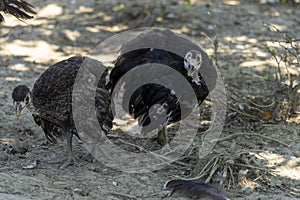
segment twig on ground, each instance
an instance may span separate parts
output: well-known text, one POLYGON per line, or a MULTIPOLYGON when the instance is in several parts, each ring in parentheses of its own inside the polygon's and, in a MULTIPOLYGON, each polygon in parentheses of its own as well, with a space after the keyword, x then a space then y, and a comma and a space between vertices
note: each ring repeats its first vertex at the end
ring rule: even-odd
POLYGON ((276 139, 270 137, 255 133, 245 133, 241 132, 239 133, 235 133, 228 136, 221 138, 217 139, 216 138, 217 142, 221 142, 227 140, 237 137, 244 136, 253 136, 260 137, 276 142, 287 147, 289 147, 289 145, 282 142, 276 139))

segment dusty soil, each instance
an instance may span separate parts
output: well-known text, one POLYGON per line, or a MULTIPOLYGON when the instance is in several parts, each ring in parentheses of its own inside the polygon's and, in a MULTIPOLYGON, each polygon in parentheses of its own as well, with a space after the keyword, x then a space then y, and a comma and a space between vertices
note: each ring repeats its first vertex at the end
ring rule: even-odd
MULTIPOLYGON (((0 28, 0 107, 0 199, 160 199, 165 196, 162 186, 166 180, 177 177, 188 178, 198 177, 205 164, 216 155, 220 159, 215 163, 219 164, 217 171, 228 171, 224 184, 231 199, 300 199, 300 115, 291 111, 285 123, 281 120, 287 98, 287 89, 275 79, 278 68, 265 47, 265 41, 280 38, 280 34, 273 32, 264 23, 273 24, 282 31, 290 31, 296 39, 300 39, 300 4, 271 4, 261 1, 238 1, 234 0, 210 1, 192 1, 191 7, 187 9, 183 1, 137 1, 75 0, 58 2, 29 0, 36 8, 38 13, 35 19, 23 23, 6 15, 6 21, 0 28), (209 55, 213 55, 214 49, 213 45, 202 33, 215 38, 214 24, 216 28, 219 42, 217 62, 227 88, 228 102, 227 119, 221 138, 212 152, 202 159, 197 159, 196 147, 185 158, 162 169, 149 173, 130 174, 112 169, 89 157, 87 152, 81 144, 74 142, 74 152, 81 158, 79 167, 72 167, 62 170, 57 169, 59 165, 51 162, 64 158, 66 146, 64 141, 56 145, 47 143, 41 129, 37 127, 28 111, 23 112, 20 118, 15 117, 12 106, 11 91, 18 84, 26 84, 32 87, 35 81, 47 66, 73 55, 87 55, 100 42, 121 31, 142 26, 155 26, 169 28, 188 35, 204 47, 209 55), (34 162, 38 163, 34 169, 22 169, 34 162), (258 109, 249 109, 249 104, 258 109)), ((299 84, 299 67, 291 65, 289 69, 293 83, 299 84)), ((209 118, 204 122, 200 122, 204 131, 210 123, 209 118)), ((201 144, 201 132, 194 143, 194 146, 201 144)), ((121 134, 117 126, 112 132, 121 134)), ((300 102, 296 101, 294 104, 296 111, 300 102)), ((300 91, 296 89, 294 95, 298 96, 300 91)), ((209 114, 209 107, 202 112, 209 114)), ((204 105, 210 105, 209 99, 204 105)), ((206 179, 208 174, 201 178, 206 179)))

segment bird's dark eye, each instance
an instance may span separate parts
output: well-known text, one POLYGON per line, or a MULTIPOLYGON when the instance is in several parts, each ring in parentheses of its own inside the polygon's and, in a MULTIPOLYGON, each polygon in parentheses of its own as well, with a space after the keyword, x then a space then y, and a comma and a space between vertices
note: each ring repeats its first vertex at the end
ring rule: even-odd
POLYGON ((189 61, 188 61, 185 59, 184 58, 185 68, 188 70, 192 70, 193 69, 193 65, 190 64, 189 61))

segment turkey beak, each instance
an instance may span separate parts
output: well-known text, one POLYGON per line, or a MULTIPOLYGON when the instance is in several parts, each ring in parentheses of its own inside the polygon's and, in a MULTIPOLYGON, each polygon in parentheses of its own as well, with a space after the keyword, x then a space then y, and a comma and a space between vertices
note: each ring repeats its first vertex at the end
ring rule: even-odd
POLYGON ((17 117, 19 117, 21 113, 22 109, 22 105, 20 103, 16 103, 15 106, 15 113, 17 117))

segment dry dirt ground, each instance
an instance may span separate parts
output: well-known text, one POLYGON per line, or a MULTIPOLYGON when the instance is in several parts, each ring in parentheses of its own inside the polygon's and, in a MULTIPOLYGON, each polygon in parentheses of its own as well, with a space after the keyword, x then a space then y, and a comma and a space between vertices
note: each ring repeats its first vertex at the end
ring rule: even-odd
MULTIPOLYGON (((161 187, 166 180, 177 177, 188 178, 199 177, 209 160, 216 162, 216 170, 210 162, 208 172, 213 170, 227 172, 224 185, 231 199, 300 199, 300 123, 298 89, 294 89, 293 109, 287 116, 286 122, 281 121, 287 100, 291 96, 284 84, 289 84, 284 77, 280 84, 276 77, 278 70, 276 63, 266 49, 265 41, 272 39, 281 39, 280 34, 273 31, 266 24, 272 24, 282 31, 289 31, 296 39, 300 39, 300 4, 291 4, 267 3, 263 1, 239 1, 235 0, 207 1, 191 0, 191 8, 186 8, 184 1, 163 1, 77 0, 49 1, 27 0, 36 6, 37 14, 35 18, 24 23, 8 16, 0 29, 0 195, 0 199, 155 199, 162 199, 165 194, 161 187), (64 141, 57 145, 47 143, 41 129, 37 127, 28 111, 23 112, 21 117, 16 118, 13 111, 13 104, 10 91, 18 84, 26 84, 32 87, 34 82, 49 65, 73 55, 87 55, 100 42, 121 31, 142 26, 154 26, 168 28, 188 35, 204 47, 210 56, 214 54, 214 45, 201 33, 206 33, 209 37, 214 38, 216 29, 219 42, 217 62, 227 88, 228 104, 226 123, 221 138, 212 152, 202 159, 197 159, 197 146, 201 145, 201 133, 210 123, 209 118, 200 122, 199 139, 196 138, 191 151, 186 153, 184 158, 162 169, 147 173, 127 173, 110 168, 97 161, 91 162, 84 147, 75 141, 75 154, 82 158, 80 162, 81 166, 58 170, 58 164, 50 163, 64 157, 66 148, 64 141), (34 161, 38 165, 33 169, 22 169, 34 161)), ((294 85, 299 84, 299 66, 289 65, 290 78, 294 85)), ((206 171, 201 179, 205 181, 209 174, 206 171)), ((209 114, 209 106, 202 111, 209 114)), ((284 74, 287 67, 281 65, 284 74)), ((117 126, 112 132, 118 132, 117 126)), ((210 105, 209 99, 205 104, 210 105)), ((165 199, 176 199, 169 197, 165 199)))

